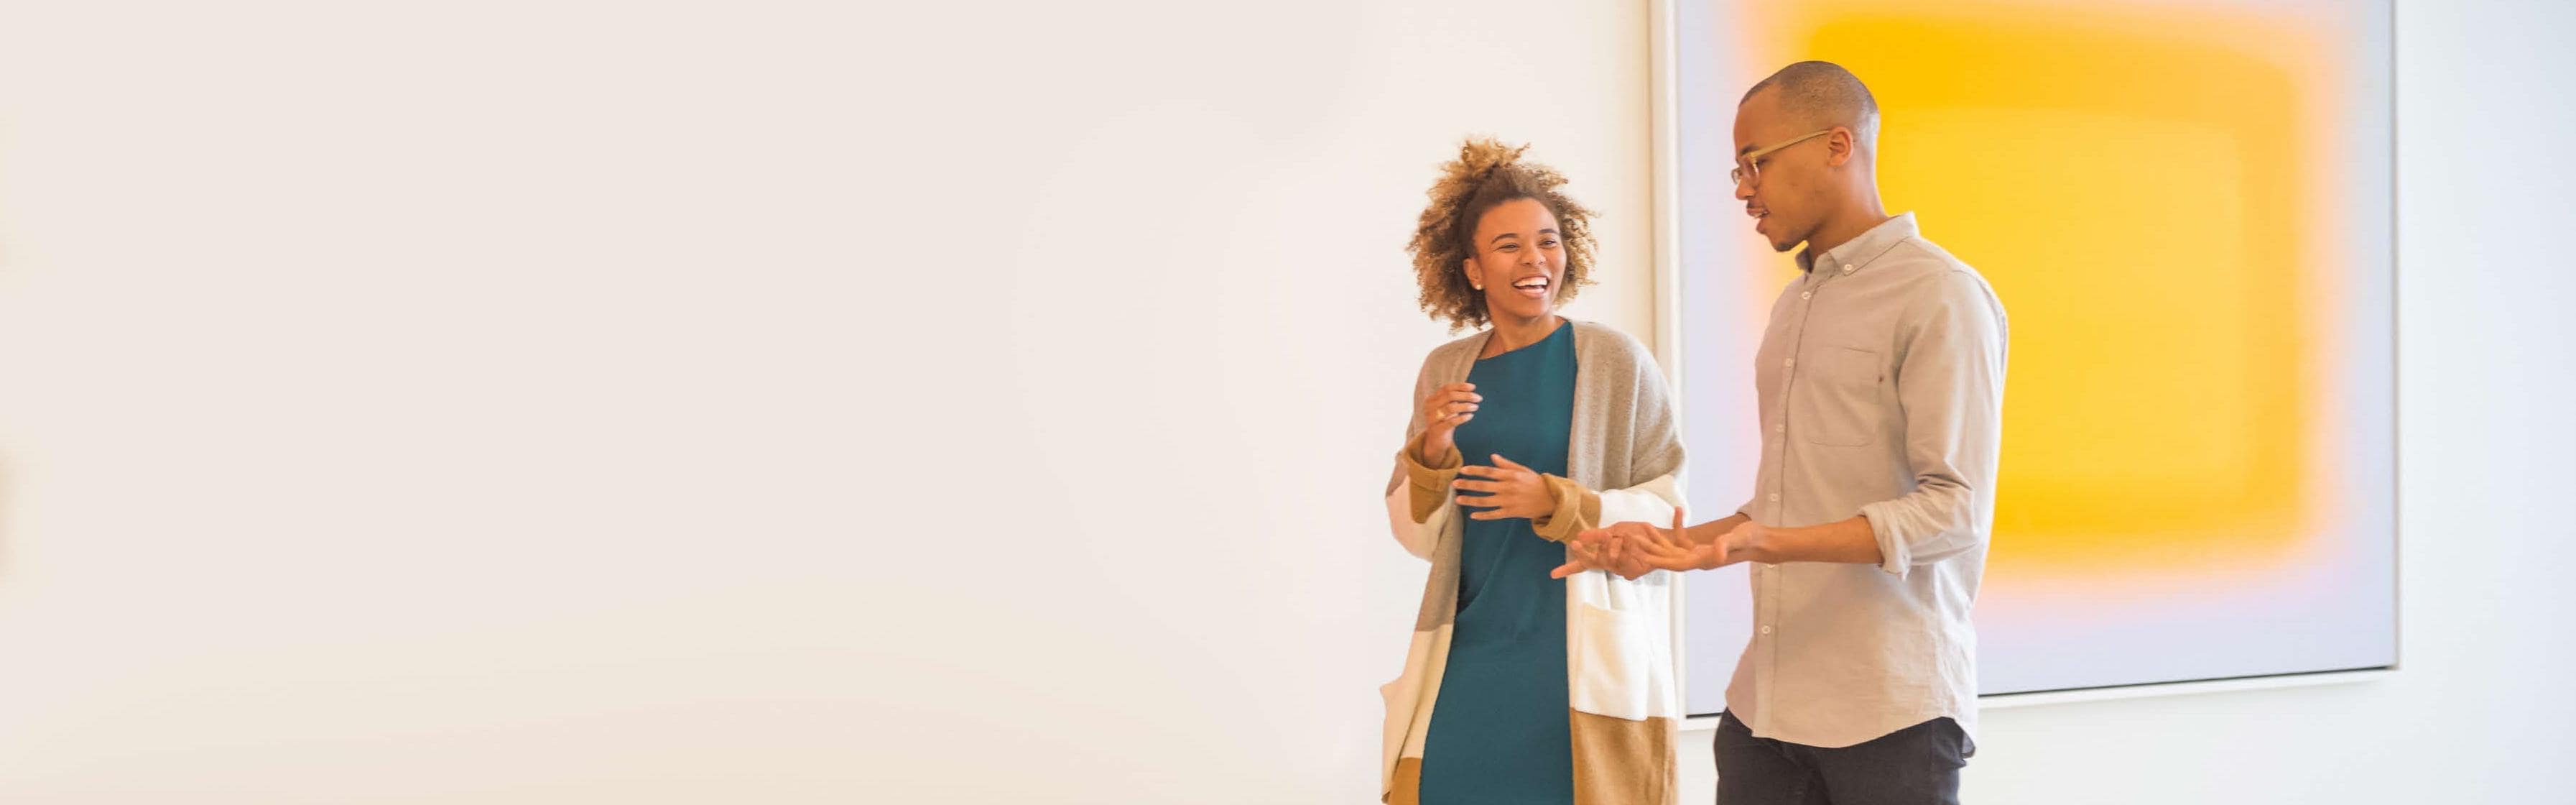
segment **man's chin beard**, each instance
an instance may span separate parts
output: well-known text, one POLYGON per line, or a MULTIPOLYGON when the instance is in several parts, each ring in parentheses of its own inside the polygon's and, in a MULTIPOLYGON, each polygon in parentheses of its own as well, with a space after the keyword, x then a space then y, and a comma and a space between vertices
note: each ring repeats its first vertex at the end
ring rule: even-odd
POLYGON ((1795 236, 1773 241, 1772 245, 1777 253, 1788 253, 1794 251, 1809 241, 1813 231, 1802 233, 1795 236))

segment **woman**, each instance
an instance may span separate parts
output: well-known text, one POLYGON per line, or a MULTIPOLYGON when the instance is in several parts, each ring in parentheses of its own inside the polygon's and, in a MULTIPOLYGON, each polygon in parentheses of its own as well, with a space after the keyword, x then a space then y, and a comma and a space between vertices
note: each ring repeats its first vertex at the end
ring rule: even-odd
POLYGON ((1682 453, 1663 380, 1647 351, 1622 332, 1555 313, 1587 280, 1593 248, 1587 210, 1559 192, 1565 178, 1493 140, 1469 140, 1433 187, 1411 245, 1423 309, 1457 328, 1486 328, 1432 350, 1419 373, 1411 421, 1387 498, 1392 529, 1404 548, 1432 565, 1403 676, 1386 687, 1384 799, 1391 803, 1669 803, 1672 793, 1672 734, 1680 716, 1669 645, 1669 573, 1655 572, 1632 581, 1596 570, 1551 580, 1571 535, 1604 522, 1668 522, 1677 506, 1682 453))

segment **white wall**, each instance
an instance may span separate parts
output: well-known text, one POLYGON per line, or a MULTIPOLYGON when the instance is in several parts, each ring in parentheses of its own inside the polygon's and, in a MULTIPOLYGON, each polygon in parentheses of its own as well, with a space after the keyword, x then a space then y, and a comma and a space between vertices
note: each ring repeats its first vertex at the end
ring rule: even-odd
MULTIPOLYGON (((1376 497, 1417 359, 1442 333, 1415 314, 1401 246, 1433 166, 1468 131, 1532 141, 1603 214, 1604 278, 1571 312, 1651 333, 1645 6, 1347 1, 1218 11, 1197 3, 622 6, 518 2, 354 11, 328 3, 0 8, 0 799, 16 802, 573 801, 1367 802, 1374 798, 1378 684, 1396 671, 1422 569, 1382 536, 1376 497)), ((2398 29, 2405 674, 2365 685, 1993 711, 1969 785, 1976 802, 2532 801, 2565 797, 2557 762, 2575 755, 2570 525, 2541 506, 2575 483, 2568 280, 2549 247, 2576 122, 2558 90, 2576 71, 2547 35, 2576 21, 2561 7, 2404 4, 2398 29)), ((1704 802, 1706 745, 1692 741, 1682 764, 1704 802)))
POLYGON ((1531 141, 1600 210, 1605 282, 1570 312, 1649 332, 1645 6, 1337 0, 1240 8, 1204 3, 577 3, 12 5, 0 9, 0 800, 13 802, 590 801, 1363 802, 1377 791, 1379 685, 1398 671, 1423 568, 1386 538, 1379 499, 1421 354, 1446 334, 1415 311, 1404 243, 1435 168, 1468 132, 1531 141))

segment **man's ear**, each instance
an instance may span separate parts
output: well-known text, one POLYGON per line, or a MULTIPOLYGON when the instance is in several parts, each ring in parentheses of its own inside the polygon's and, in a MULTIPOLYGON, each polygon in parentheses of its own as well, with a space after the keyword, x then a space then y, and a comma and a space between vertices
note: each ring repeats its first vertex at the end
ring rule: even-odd
POLYGON ((1829 165, 1839 167, 1849 162, 1855 154, 1856 133, 1846 127, 1836 127, 1826 137, 1829 154, 1829 165))

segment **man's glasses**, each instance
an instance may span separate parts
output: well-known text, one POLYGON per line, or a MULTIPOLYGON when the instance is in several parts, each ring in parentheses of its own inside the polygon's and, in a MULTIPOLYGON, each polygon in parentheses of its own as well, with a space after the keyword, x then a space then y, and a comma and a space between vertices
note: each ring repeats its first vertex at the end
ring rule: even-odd
POLYGON ((1805 141, 1831 133, 1835 129, 1829 128, 1802 135, 1786 142, 1746 153, 1738 157, 1736 167, 1729 172, 1732 180, 1737 186, 1744 186, 1750 183, 1759 183, 1759 161, 1770 154, 1805 141))

